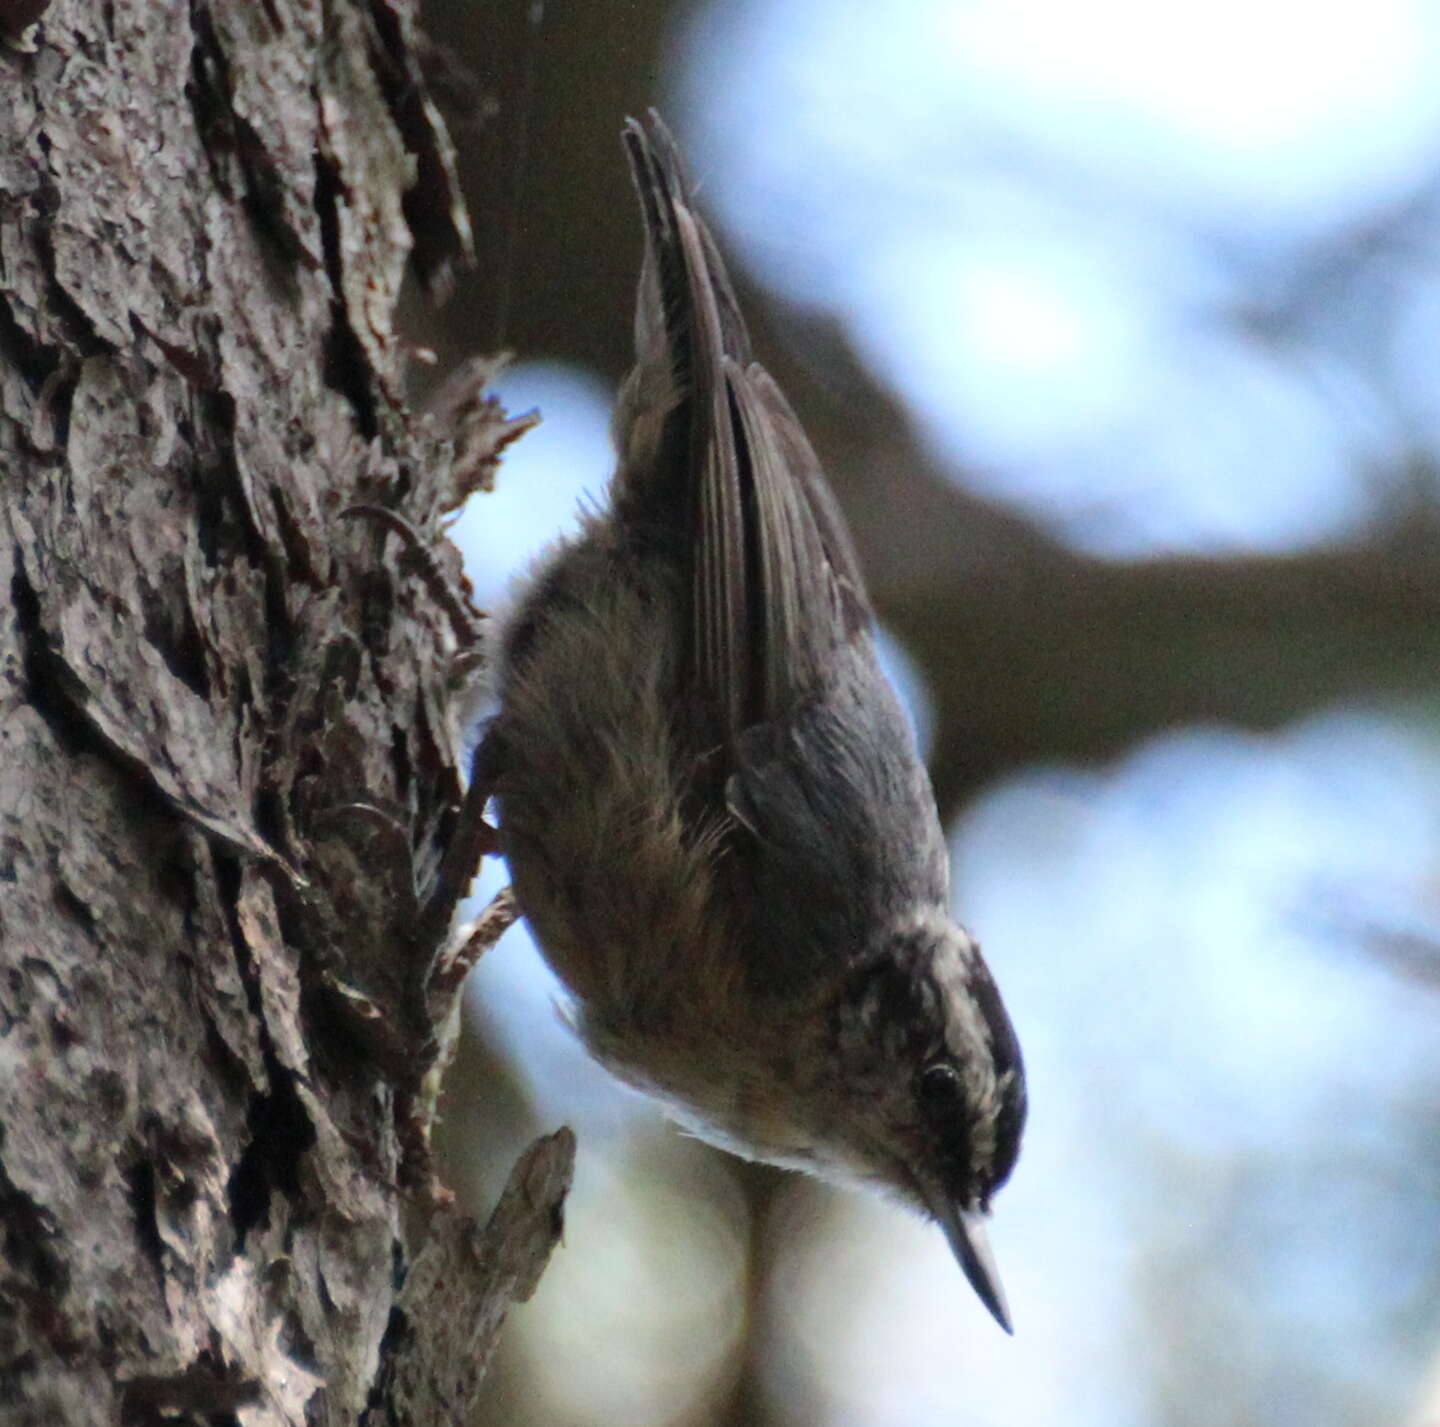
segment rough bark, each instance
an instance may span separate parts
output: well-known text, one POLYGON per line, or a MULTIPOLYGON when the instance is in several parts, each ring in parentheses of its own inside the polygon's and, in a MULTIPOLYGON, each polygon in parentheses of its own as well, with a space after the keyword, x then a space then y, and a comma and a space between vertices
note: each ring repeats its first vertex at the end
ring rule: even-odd
POLYGON ((462 1422, 506 1306, 529 1291, 557 1234, 572 1145, 567 1131, 536 1143, 483 1231, 458 1214, 431 1180, 426 1137, 454 987, 416 927, 458 815, 455 673, 469 635, 457 559, 437 531, 457 492, 448 441, 403 405, 404 353, 391 319, 407 261, 434 284, 469 245, 443 132, 417 78, 409 0, 55 0, 30 29, 11 28, 0 53, 0 577, 11 596, 0 635, 0 1420, 14 1424, 217 1419, 249 1423, 462 1422), (343 518, 357 504, 403 516, 420 545, 378 517, 343 518))

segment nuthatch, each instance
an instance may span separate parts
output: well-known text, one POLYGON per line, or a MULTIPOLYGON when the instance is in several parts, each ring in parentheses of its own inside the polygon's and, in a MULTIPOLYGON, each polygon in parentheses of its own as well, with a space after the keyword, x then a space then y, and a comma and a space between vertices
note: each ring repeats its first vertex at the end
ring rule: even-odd
POLYGON ((938 1221, 973 1288, 1007 1332, 1010 1318, 982 1226, 993 1195, 1014 1168, 1027 1109, 1019 1043, 976 942, 949 916, 948 854, 930 785, 899 704, 877 665, 872 613, 846 527, 801 425, 774 381, 756 361, 716 244, 695 211, 673 139, 654 113, 623 131, 647 232, 636 319, 637 364, 620 391, 613 425, 619 458, 607 505, 544 562, 520 602, 499 654, 500 708, 483 749, 499 806, 500 837, 519 903, 548 961, 574 997, 573 1021, 592 1053, 620 1078, 649 1092, 698 1134, 745 1157, 884 1187, 938 1221))

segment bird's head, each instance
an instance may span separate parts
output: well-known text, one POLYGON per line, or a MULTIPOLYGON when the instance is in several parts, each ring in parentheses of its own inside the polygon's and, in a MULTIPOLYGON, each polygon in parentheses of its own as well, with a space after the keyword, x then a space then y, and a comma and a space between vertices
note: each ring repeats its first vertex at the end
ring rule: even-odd
POLYGON ((1017 1038, 977 944, 959 927, 939 916, 925 919, 890 939, 882 950, 850 970, 835 1007, 833 1072, 838 1079, 827 1099, 846 1108, 826 1129, 845 1167, 887 1187, 940 1224, 971 1285, 1002 1327, 1010 1331, 1009 1314, 983 1227, 992 1197, 1014 1168, 1026 1116, 1025 1079, 1017 1038))

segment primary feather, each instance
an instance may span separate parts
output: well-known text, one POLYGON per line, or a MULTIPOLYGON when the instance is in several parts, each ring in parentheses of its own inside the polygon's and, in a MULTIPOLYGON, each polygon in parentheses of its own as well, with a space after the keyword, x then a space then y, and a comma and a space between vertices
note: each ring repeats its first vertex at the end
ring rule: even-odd
POLYGON ((646 222, 646 252, 636 319, 638 364, 620 404, 622 466, 616 495, 622 519, 642 525, 673 526, 678 544, 691 552, 693 631, 689 670, 699 702, 728 749, 750 725, 782 718, 815 695, 838 643, 858 635, 870 616, 850 542, 803 430, 777 385, 751 356, 750 341, 722 261, 708 229, 691 207, 680 158, 669 132, 654 114, 627 124, 624 137, 646 222))

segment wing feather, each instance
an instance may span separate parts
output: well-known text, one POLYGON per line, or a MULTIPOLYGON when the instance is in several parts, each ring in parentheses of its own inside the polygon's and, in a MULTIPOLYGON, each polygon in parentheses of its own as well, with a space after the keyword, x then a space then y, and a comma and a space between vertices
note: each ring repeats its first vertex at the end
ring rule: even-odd
POLYGON ((779 388, 750 354, 750 340, 712 234, 695 211, 675 143, 654 112, 627 125, 624 137, 645 219, 648 258, 637 316, 638 391, 629 420, 638 426, 646 398, 664 392, 664 429, 637 442, 633 431, 621 433, 622 449, 642 450, 625 474, 627 498, 654 506, 653 524, 674 529, 691 562, 692 630, 689 674, 700 706, 731 755, 746 728, 783 719, 817 695, 838 643, 852 639, 868 623, 868 606, 849 537, 811 446, 779 388))

